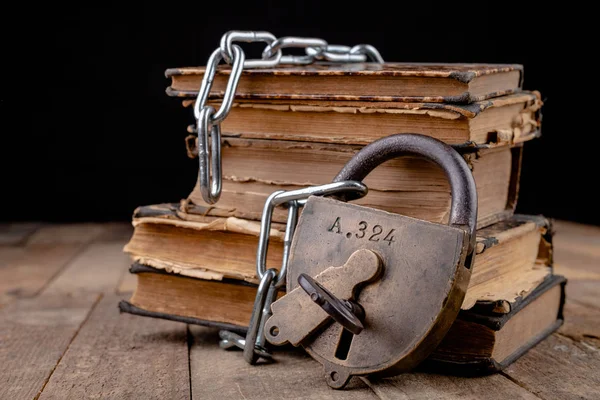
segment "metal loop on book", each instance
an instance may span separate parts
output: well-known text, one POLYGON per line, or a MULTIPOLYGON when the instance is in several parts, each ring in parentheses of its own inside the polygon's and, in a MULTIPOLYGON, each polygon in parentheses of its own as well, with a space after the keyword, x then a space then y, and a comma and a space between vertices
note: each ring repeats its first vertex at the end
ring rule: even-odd
POLYGON ((209 204, 214 204, 220 199, 222 181, 221 162, 221 142, 220 125, 217 123, 211 123, 211 117, 215 114, 215 109, 209 105, 201 109, 199 115, 197 128, 198 132, 199 182, 200 190, 204 200, 209 204), (210 152, 208 147, 209 134, 211 141, 210 152))
POLYGON ((264 68, 273 67, 279 64, 306 65, 321 60, 344 63, 351 62, 365 62, 368 57, 376 62, 382 63, 383 59, 373 46, 361 44, 352 47, 340 45, 329 45, 325 40, 317 38, 287 37, 277 38, 269 32, 263 31, 229 31, 221 37, 220 46, 214 50, 208 61, 194 107, 194 115, 197 121, 198 133, 198 147, 200 163, 200 190, 204 201, 209 204, 215 204, 220 198, 222 181, 221 172, 220 124, 230 112, 241 75, 244 68, 264 68), (206 104, 216 75, 217 67, 221 60, 231 65, 230 75, 223 96, 222 102, 218 110, 209 111, 206 104), (233 42, 263 42, 267 44, 262 54, 262 59, 246 60, 244 51, 233 42), (291 47, 305 48, 305 56, 282 55, 282 49, 291 47), (208 135, 210 131, 212 141, 210 156, 208 146, 208 135), (209 155, 212 168, 212 180, 209 165, 209 155))
MULTIPOLYGON (((211 118, 211 123, 219 123, 227 116, 230 111, 243 68, 243 64, 246 56, 239 46, 233 44, 233 62, 230 75, 220 108, 211 118)), ((220 49, 216 49, 211 55, 207 63, 205 71, 198 94, 194 107, 194 115, 198 121, 200 118, 200 110, 205 107, 214 81, 218 64, 224 58, 220 49)))
POLYGON ((213 107, 206 105, 216 72, 217 66, 223 57, 220 49, 216 49, 209 58, 198 95, 194 107, 194 114, 197 120, 200 191, 205 202, 209 204, 215 204, 220 198, 222 182, 221 167, 221 157, 220 124, 230 111, 241 74, 245 55, 239 46, 233 44, 233 63, 231 72, 220 108, 216 112, 213 107), (208 142, 209 132, 211 137, 211 145, 209 151, 208 142), (209 168, 209 156, 211 166, 209 168))
MULTIPOLYGON (((265 47, 262 54, 263 58, 271 57, 278 51, 280 51, 285 48, 303 48, 312 47, 323 48, 327 46, 327 42, 325 40, 317 38, 289 37, 281 37, 265 47)), ((314 61, 314 57, 309 55, 303 56, 293 56, 290 55, 286 56, 282 56, 280 62, 282 64, 309 64, 314 61)))
POLYGON ((282 263, 274 285, 279 288, 285 283, 285 279, 293 235, 296 227, 298 211, 299 206, 304 204, 310 195, 323 196, 331 195, 343 192, 352 192, 356 193, 358 198, 365 196, 369 190, 362 182, 349 180, 309 187, 301 189, 289 191, 277 191, 272 193, 267 199, 263 209, 257 254, 256 265, 258 277, 262 279, 267 270, 266 263, 270 233, 272 216, 274 208, 279 205, 287 204, 288 208, 288 215, 284 240, 284 251, 282 263))
POLYGON ((368 44, 360 44, 353 46, 350 50, 350 54, 363 54, 365 55, 374 62, 383 63, 384 61, 381 55, 377 49, 373 46, 368 44))
MULTIPOLYGON (((271 33, 263 31, 230 31, 222 36, 220 44, 220 51, 227 62, 232 59, 235 59, 235 55, 232 50, 233 48, 233 42, 246 42, 250 43, 255 42, 264 42, 270 45, 276 41, 276 37, 271 33)), ((267 57, 265 57, 263 53, 263 59, 249 60, 244 61, 243 66, 245 68, 266 68, 275 66, 279 63, 282 53, 280 49, 267 57)))
POLYGON ((324 48, 307 47, 305 51, 308 55, 313 57, 318 60, 323 60, 327 61, 344 63, 361 62, 365 62, 367 59, 367 55, 360 53, 351 53, 351 47, 342 45, 328 45, 324 48))

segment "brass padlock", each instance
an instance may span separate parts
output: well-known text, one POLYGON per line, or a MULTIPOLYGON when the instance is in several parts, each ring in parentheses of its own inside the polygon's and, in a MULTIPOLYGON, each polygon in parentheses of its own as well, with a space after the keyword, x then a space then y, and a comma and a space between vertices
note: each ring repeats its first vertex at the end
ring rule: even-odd
POLYGON ((327 383, 334 388, 343 388, 352 376, 391 376, 412 369, 430 354, 442 340, 458 314, 469 282, 474 255, 477 197, 475 185, 471 171, 461 155, 449 145, 427 136, 414 134, 398 134, 381 139, 364 147, 348 162, 333 181, 361 181, 378 165, 393 158, 406 155, 422 157, 439 165, 445 172, 450 182, 452 199, 448 226, 348 203, 349 198, 330 198, 312 195, 306 202, 292 238, 286 281, 287 294, 272 304, 272 316, 265 322, 264 335, 271 344, 280 345, 289 342, 303 347, 312 357, 323 365, 327 383), (357 256, 368 272, 357 274, 357 256))

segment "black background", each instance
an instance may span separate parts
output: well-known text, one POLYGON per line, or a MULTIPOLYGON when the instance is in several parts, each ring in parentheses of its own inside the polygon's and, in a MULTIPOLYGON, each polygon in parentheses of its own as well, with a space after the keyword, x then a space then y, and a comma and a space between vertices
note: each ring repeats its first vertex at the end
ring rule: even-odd
MULTIPOLYGON (((2 65, 0 107, 2 142, 2 220, 90 221, 128 220, 137 205, 176 201, 188 195, 196 180, 197 162, 186 157, 184 142, 186 126, 193 121, 191 111, 181 107, 181 102, 164 94, 169 82, 163 74, 166 68, 203 65, 227 30, 267 30, 278 36, 310 36, 341 44, 369 43, 376 46, 387 61, 521 63, 525 70, 524 89, 540 91, 544 100, 542 138, 526 144, 518 211, 600 225, 595 188, 598 184, 597 135, 592 124, 596 110, 583 100, 595 90, 586 81, 594 47, 582 46, 588 33, 566 27, 564 21, 589 29, 585 10, 541 8, 514 3, 451 3, 437 7, 433 3, 331 2, 252 2, 241 5, 224 2, 165 2, 152 5, 88 7, 75 3, 68 5, 24 6, 2 14, 2 65)), ((244 45, 252 57, 259 55, 261 46, 244 45)))

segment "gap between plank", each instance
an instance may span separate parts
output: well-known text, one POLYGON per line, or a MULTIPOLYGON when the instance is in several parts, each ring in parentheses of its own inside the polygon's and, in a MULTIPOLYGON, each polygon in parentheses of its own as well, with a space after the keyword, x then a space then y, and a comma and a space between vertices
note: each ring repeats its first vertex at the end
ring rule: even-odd
POLYGON ((45 380, 42 387, 39 391, 37 395, 32 400, 38 400, 42 393, 62 359, 79 333, 82 328, 88 320, 100 301, 103 297, 103 293, 100 293, 84 319, 75 332, 64 351, 61 355, 56 363, 45 380))
POLYGON ((72 257, 67 260, 58 270, 57 272, 46 281, 32 297, 35 297, 44 292, 45 289, 55 280, 61 275, 64 270, 68 268, 69 265, 81 255, 95 242, 93 240, 81 246, 79 250, 74 253, 72 257))
POLYGON ((498 373, 502 376, 504 377, 518 386, 531 393, 538 398, 542 399, 541 398, 529 388, 509 375, 503 371, 499 371, 498 373))
MULTIPOLYGON (((530 392, 537 397, 540 398, 539 396, 524 384, 520 382, 514 378, 504 371, 500 371, 499 373, 517 385, 530 392)), ((582 349, 580 344, 578 341, 571 338, 558 332, 554 332, 556 333, 552 334, 563 338, 567 341, 571 342, 571 344, 580 350, 586 352, 586 353, 590 350, 588 349, 586 350, 582 349)))
MULTIPOLYGON (((377 398, 382 400, 386 400, 386 399, 380 396, 374 388, 372 384, 368 378, 367 377, 359 376, 359 379, 365 383, 366 385, 377 398)), ((404 393, 403 393, 403 394, 407 395, 404 393)))
MULTIPOLYGON (((25 246, 30 237, 38 231, 43 225, 44 224, 40 222, 39 225, 30 232, 23 237, 14 245, 20 247, 25 246)), ((33 222, 36 223, 38 222, 33 222)))

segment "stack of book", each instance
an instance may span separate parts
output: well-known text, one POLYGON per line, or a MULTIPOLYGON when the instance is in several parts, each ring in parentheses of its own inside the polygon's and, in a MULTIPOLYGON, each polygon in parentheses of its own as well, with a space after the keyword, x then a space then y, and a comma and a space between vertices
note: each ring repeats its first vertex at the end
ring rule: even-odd
MULTIPOLYGON (((138 276, 137 288, 130 299, 119 304, 123 312, 219 327, 243 333, 249 322, 258 283, 255 264, 262 210, 267 196, 277 190, 288 190, 328 183, 359 149, 378 138, 397 133, 423 133, 450 144, 461 153, 472 170, 478 193, 477 251, 470 283, 459 316, 440 346, 423 365, 455 372, 499 371, 561 325, 565 278, 552 274, 552 223, 542 216, 515 214, 524 144, 541 136, 541 94, 523 90, 523 68, 519 65, 506 65, 365 63, 339 65, 323 64, 243 71, 232 110, 222 123, 223 187, 220 200, 214 205, 204 204, 197 183, 186 199, 138 207, 133 214, 134 234, 124 249, 134 260, 129 272, 138 276)), ((406 157, 385 162, 365 178, 369 193, 355 203, 434 222, 446 223, 450 206, 450 187, 440 167, 421 159, 406 157)), ((180 99, 191 112, 205 68, 179 68, 165 71, 170 83, 166 94, 180 99)), ((280 268, 287 211, 278 208, 273 216, 267 266, 280 268)), ((217 72, 209 103, 218 108, 230 70, 225 66, 217 72)), ((198 157, 195 125, 191 122, 186 143, 189 157, 198 157)))

